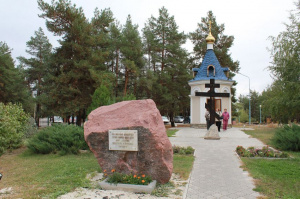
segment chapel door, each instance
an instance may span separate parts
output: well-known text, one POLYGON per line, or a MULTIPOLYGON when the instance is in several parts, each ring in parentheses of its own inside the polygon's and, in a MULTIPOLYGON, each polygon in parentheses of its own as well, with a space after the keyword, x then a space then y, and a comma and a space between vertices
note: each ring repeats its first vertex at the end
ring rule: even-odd
MULTIPOLYGON (((215 110, 217 111, 217 109, 222 110, 221 107, 221 99, 214 99, 215 110)), ((211 103, 210 102, 210 100, 208 97, 207 99, 207 104, 211 103)))

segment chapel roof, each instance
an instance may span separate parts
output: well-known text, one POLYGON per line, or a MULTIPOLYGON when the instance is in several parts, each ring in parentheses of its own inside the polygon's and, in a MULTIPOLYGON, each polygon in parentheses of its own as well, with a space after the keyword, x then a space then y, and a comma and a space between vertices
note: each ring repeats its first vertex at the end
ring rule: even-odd
POLYGON ((211 22, 209 22, 209 34, 206 39, 207 45, 207 50, 203 60, 199 68, 193 68, 194 73, 196 73, 196 74, 193 79, 189 81, 189 82, 201 80, 210 80, 208 79, 222 80, 233 81, 226 76, 224 72, 228 71, 229 73, 229 68, 227 67, 221 67, 221 66, 215 54, 213 49, 213 45, 215 40, 211 33, 211 22))
POLYGON ((199 68, 193 68, 193 71, 197 73, 193 79, 189 81, 207 80, 211 79, 222 80, 226 80, 233 81, 227 77, 224 72, 229 71, 229 68, 225 67, 221 67, 221 66, 213 50, 214 49, 208 49, 206 52, 205 56, 199 68), (210 69, 214 70, 215 71, 210 71, 210 69))

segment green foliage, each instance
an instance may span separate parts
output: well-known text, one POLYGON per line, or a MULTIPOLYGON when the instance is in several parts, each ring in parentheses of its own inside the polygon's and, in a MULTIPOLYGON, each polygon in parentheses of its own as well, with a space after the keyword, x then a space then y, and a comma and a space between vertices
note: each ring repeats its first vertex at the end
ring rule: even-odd
POLYGON ((41 130, 29 140, 27 146, 30 151, 34 153, 46 154, 59 152, 62 156, 69 153, 74 154, 78 154, 80 149, 84 150, 89 149, 84 139, 83 128, 78 126, 70 125, 64 125, 58 124, 50 127, 45 128, 41 130))
POLYGON ((105 86, 101 84, 102 85, 98 88, 97 88, 92 97, 92 102, 88 109, 87 110, 87 114, 101 106, 110 105, 115 103, 118 102, 130 100, 134 100, 137 98, 132 94, 117 97, 112 97, 112 90, 108 89, 112 87, 109 87, 105 86))
POLYGON ((188 155, 193 155, 195 150, 195 148, 194 150, 191 146, 185 147, 175 146, 174 144, 173 149, 173 154, 188 155))
POLYGON ((118 97, 114 100, 117 102, 126 101, 132 100, 136 100, 136 97, 132 94, 128 94, 128 95, 118 97))
POLYGON ((88 114, 93 110, 94 110, 99 107, 102 106, 113 104, 114 101, 113 100, 111 94, 111 90, 105 86, 103 85, 100 86, 100 87, 96 89, 92 97, 92 102, 88 109, 87 110, 87 114, 88 114))
POLYGON ((81 125, 81 119, 86 118, 86 111, 92 101, 91 97, 101 81, 100 77, 102 72, 106 71, 107 68, 105 64, 108 60, 109 49, 108 34, 107 29, 109 25, 113 20, 111 11, 107 9, 100 11, 96 9, 90 23, 85 16, 82 8, 78 8, 68 0, 64 1, 54 1, 47 3, 42 0, 38 0, 39 9, 43 12, 40 17, 47 19, 46 26, 55 35, 61 36, 60 46, 56 48, 49 64, 49 74, 46 81, 47 91, 41 97, 46 100, 45 103, 50 110, 58 115, 66 117, 72 115, 77 116, 77 125, 81 125))
POLYGON ((0 42, 0 102, 5 103, 11 102, 15 104, 17 103, 21 103, 23 104, 23 108, 28 108, 27 110, 28 112, 30 107, 29 103, 31 99, 31 96, 28 88, 25 81, 24 82, 25 76, 22 69, 23 68, 16 68, 14 64, 14 61, 11 56, 11 50, 5 42, 0 42))
POLYGON ((278 128, 276 131, 274 136, 271 141, 274 146, 282 150, 291 151, 300 151, 300 126, 297 125, 297 124, 294 124, 290 125, 285 125, 281 128, 278 128))
POLYGON ((35 36, 30 39, 26 44, 27 48, 26 52, 32 56, 31 58, 19 57, 18 58, 22 66, 26 68, 24 71, 25 75, 28 82, 31 86, 31 91, 35 91, 36 95, 35 101, 36 105, 35 110, 35 119, 38 127, 39 125, 39 119, 43 114, 42 103, 40 97, 41 93, 43 93, 43 88, 46 88, 44 81, 49 71, 47 67, 51 53, 52 47, 48 39, 43 32, 42 28, 39 28, 38 31, 35 31, 35 36))
MULTIPOLYGON (((243 98, 241 95, 239 98, 239 103, 237 103, 235 104, 237 109, 237 120, 240 120, 238 121, 244 123, 249 121, 248 110, 250 109, 244 109, 246 103, 247 106, 247 101, 243 100, 243 98)), ((249 103, 248 104, 249 106, 249 103)))
POLYGON ((268 107, 267 109, 272 118, 282 123, 287 124, 289 121, 294 120, 300 121, 300 92, 296 92, 300 90, 299 78, 300 76, 300 41, 299 43, 300 35, 299 33, 300 29, 300 22, 299 18, 300 10, 300 3, 299 0, 296 4, 297 8, 290 12, 290 24, 285 24, 286 30, 281 32, 277 37, 270 37, 272 43, 272 47, 270 50, 271 55, 273 59, 272 64, 269 68, 275 80, 273 84, 266 90, 264 95, 266 100, 264 106, 268 107))
POLYGON ((122 53, 122 57, 121 64, 122 62, 122 67, 124 70, 124 86, 123 93, 124 97, 128 93, 132 93, 137 94, 135 89, 137 85, 137 80, 140 75, 140 71, 144 66, 144 62, 142 46, 142 41, 138 30, 138 26, 133 24, 130 15, 127 18, 126 22, 123 29, 122 28, 122 33, 120 51, 122 53))
POLYGON ((22 139, 27 129, 26 129, 29 116, 23 110, 21 105, 20 105, 9 103, 6 105, 2 103, 0 103, 0 155, 7 149, 14 149, 19 147, 22 143, 22 139))
POLYGON ((144 87, 146 90, 147 96, 155 101, 162 115, 169 115, 171 119, 171 125, 174 126, 173 117, 177 114, 181 113, 189 107, 189 98, 188 100, 189 87, 187 82, 192 78, 189 72, 187 54, 186 50, 181 47, 186 41, 187 37, 183 32, 179 32, 179 29, 175 21, 174 16, 170 16, 166 8, 162 7, 159 11, 159 16, 156 18, 152 16, 147 22, 143 30, 144 49, 148 56, 148 70, 146 74, 147 80, 143 80, 147 84, 153 84, 150 86, 144 87))

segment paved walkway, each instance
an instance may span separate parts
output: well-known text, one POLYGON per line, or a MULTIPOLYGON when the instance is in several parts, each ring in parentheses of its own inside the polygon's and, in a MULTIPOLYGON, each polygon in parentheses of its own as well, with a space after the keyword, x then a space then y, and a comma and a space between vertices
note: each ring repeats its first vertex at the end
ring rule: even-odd
POLYGON ((195 154, 195 160, 187 188, 183 198, 185 199, 216 198, 229 199, 227 198, 249 199, 253 199, 261 195, 257 192, 253 191, 254 186, 253 179, 249 176, 247 172, 240 168, 241 163, 235 152, 235 148, 239 145, 246 147, 253 146, 260 147, 264 144, 255 138, 251 138, 243 132, 237 128, 231 128, 224 132, 221 130, 220 134, 221 140, 206 140, 203 138, 206 132, 206 129, 183 128, 179 128, 180 130, 176 133, 176 137, 169 138, 173 145, 184 146, 191 146, 196 149, 195 154))

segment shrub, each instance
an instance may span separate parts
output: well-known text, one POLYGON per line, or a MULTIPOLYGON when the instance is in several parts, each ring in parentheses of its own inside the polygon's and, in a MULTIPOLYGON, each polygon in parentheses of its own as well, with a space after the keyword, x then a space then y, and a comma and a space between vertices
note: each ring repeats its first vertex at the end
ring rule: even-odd
POLYGON ((178 153, 176 154, 187 155, 192 155, 194 152, 195 151, 191 146, 185 147, 175 146, 174 144, 173 148, 173 152, 174 154, 178 153))
POLYGON ((236 150, 237 154, 241 157, 262 157, 279 158, 286 158, 290 157, 286 153, 278 151, 274 151, 273 149, 269 148, 269 146, 265 146, 261 149, 256 149, 253 147, 249 147, 246 149, 242 146, 237 146, 236 150))
POLYGON ((21 105, 9 103, 6 105, 2 103, 0 103, 0 155, 7 149, 14 149, 19 147, 22 143, 22 139, 26 130, 28 120, 29 116, 23 110, 21 105))
POLYGON ((275 134, 271 140, 271 142, 273 145, 275 147, 281 150, 290 151, 300 151, 300 126, 299 126, 295 124, 290 125, 292 126, 286 125, 285 125, 282 127, 277 129, 275 133, 275 134))
POLYGON ((78 154, 80 149, 89 149, 84 139, 83 129, 84 128, 72 125, 57 124, 50 127, 47 127, 41 130, 29 140, 27 145, 28 149, 34 153, 48 154, 49 153, 55 153, 59 152, 61 155, 70 154, 68 153, 74 154, 78 154))

